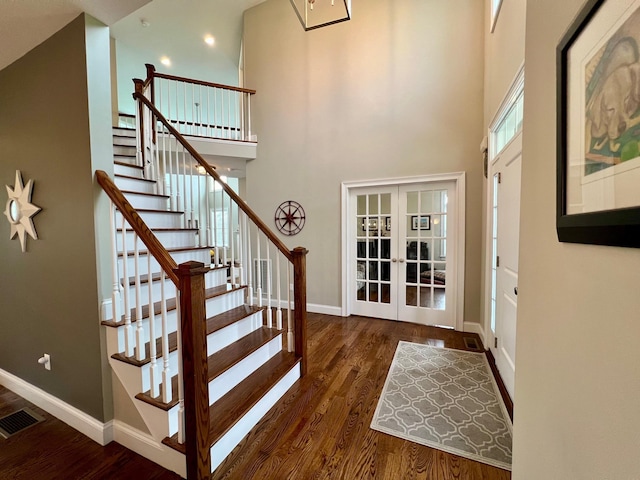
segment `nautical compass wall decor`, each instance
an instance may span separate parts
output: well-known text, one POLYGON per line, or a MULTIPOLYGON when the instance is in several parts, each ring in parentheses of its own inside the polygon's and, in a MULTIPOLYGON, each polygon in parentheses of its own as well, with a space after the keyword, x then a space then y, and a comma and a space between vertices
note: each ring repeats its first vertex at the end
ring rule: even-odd
POLYGON ((8 220, 11 227, 10 239, 13 239, 17 234, 21 243, 22 252, 26 252, 26 234, 28 234, 34 239, 38 238, 32 218, 42 209, 31 203, 31 198, 33 186, 33 180, 29 180, 25 187, 24 185, 20 171, 16 171, 16 176, 14 189, 7 185, 8 200, 6 204, 6 208, 4 213, 8 220))
POLYGON ((305 212, 302 206, 296 201, 289 200, 284 202, 277 207, 275 214, 275 223, 279 231, 284 234, 290 236, 295 235, 301 231, 305 223, 305 212))

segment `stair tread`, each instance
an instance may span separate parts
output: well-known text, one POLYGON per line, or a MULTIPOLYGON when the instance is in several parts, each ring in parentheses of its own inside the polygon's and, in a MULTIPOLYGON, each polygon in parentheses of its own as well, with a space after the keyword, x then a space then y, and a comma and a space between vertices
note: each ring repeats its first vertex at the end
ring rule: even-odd
MULTIPOLYGON (((114 165, 117 165, 127 167, 134 168, 138 170, 143 171, 144 169, 144 167, 137 165, 131 164, 126 162, 122 162, 115 160, 113 161, 114 165)), ((118 156, 122 157, 122 155, 115 155, 117 158, 118 156)))
MULTIPOLYGON (((161 272, 154 272, 151 276, 151 282, 161 281, 161 272)), ((149 274, 143 274, 139 275, 140 279, 140 284, 147 284, 149 281, 149 274)), ((129 286, 135 286, 135 276, 131 276, 129 279, 129 286)), ((216 267, 210 268, 210 272, 205 273, 205 275, 213 271, 219 270, 225 267, 218 266, 216 267)))
POLYGON ((154 209, 139 208, 135 209, 137 212, 158 213, 163 213, 177 215, 182 215, 185 213, 182 211, 164 210, 158 209, 154 209))
MULTIPOLYGON (((209 288, 205 290, 205 299, 209 299, 221 295, 242 289, 246 289, 247 287, 243 285, 239 286, 234 286, 228 283, 223 285, 209 288)), ((124 325, 124 314, 121 318, 121 321, 117 322, 111 321, 102 321, 102 325, 113 327, 119 327, 124 325)), ((176 309, 176 299, 174 297, 166 299, 166 310, 169 311, 176 309)), ((154 302, 154 315, 161 315, 161 302, 154 302)), ((149 317, 149 306, 145 304, 142 308, 142 319, 149 317)), ((134 307, 131 311, 131 322, 135 322, 137 319, 136 309, 134 307)))
POLYGON ((226 327, 257 312, 264 311, 267 307, 259 307, 243 305, 232 309, 207 319, 207 334, 213 333, 226 327))
POLYGON ((271 329, 263 326, 259 328, 226 347, 216 352, 208 358, 208 370, 210 380, 219 376, 237 364, 247 356, 256 351, 278 336, 282 334, 282 330, 271 329))
POLYGON ((129 194, 140 195, 152 197, 160 197, 164 199, 168 199, 171 196, 160 194, 143 192, 127 190, 121 190, 122 193, 126 195, 129 194))
POLYGON ((157 181, 153 180, 125 175, 116 173, 115 175, 114 173, 114 177, 130 179, 142 181, 146 182, 157 183, 155 182, 157 181))
MULTIPOLYGON (((281 351, 261 366, 215 403, 209 407, 209 444, 213 445, 225 434, 281 379, 300 361, 293 353, 281 351)), ((163 443, 185 454, 185 445, 178 443, 177 434, 164 439, 163 443)))
MULTIPOLYGON (((184 252, 187 251, 206 250, 210 250, 214 248, 213 246, 205 246, 201 247, 195 246, 197 247, 178 247, 166 248, 166 251, 170 253, 184 252)), ((138 250, 139 255, 145 255, 148 253, 147 250, 138 250)), ((134 256, 134 251, 128 251, 127 254, 129 257, 134 256)), ((118 257, 122 257, 122 252, 118 252, 118 257)))
MULTIPOLYGON (((198 230, 199 229, 195 228, 173 227, 152 227, 148 228, 153 232, 179 232, 190 231, 197 232, 198 230)), ((122 232, 122 228, 117 228, 117 231, 121 233, 122 232)), ((127 230, 127 231, 132 232, 132 230, 128 229, 127 230)))

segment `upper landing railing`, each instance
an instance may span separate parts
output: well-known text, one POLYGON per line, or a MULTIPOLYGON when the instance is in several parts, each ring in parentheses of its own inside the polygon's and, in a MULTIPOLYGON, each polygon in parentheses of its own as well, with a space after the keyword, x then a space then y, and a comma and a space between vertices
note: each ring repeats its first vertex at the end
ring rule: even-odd
POLYGON ((166 74, 157 72, 152 64, 146 64, 147 77, 144 81, 145 92, 148 88, 149 100, 177 131, 183 135, 239 141, 255 142, 256 138, 251 131, 251 96, 255 94, 255 90, 246 89, 166 74))

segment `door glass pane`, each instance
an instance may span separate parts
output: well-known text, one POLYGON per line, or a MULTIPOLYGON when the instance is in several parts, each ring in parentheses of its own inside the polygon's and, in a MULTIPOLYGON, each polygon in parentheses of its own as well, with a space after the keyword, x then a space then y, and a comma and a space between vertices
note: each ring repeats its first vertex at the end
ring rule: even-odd
POLYGON ((374 261, 370 261, 372 262, 369 262, 369 272, 368 279, 371 280, 378 280, 378 262, 374 261))
POLYGON ((390 282, 391 280, 390 276, 391 266, 390 262, 386 261, 383 261, 380 263, 381 267, 380 277, 382 281, 390 282))
POLYGON ((412 286, 408 285, 404 288, 406 288, 406 305, 409 306, 417 306, 418 297, 418 293, 417 286, 412 286))
POLYGON ((390 284, 383 283, 382 285, 381 283, 381 303, 386 303, 386 304, 390 303, 390 299, 391 297, 390 292, 390 288, 391 288, 390 284))
POLYGON ((366 210, 366 202, 367 198, 366 195, 358 195, 357 198, 357 215, 366 215, 367 211, 366 210))
POLYGON ((439 310, 445 310, 446 305, 445 286, 440 287, 435 285, 433 289, 433 304, 432 308, 439 310))
POLYGON ((371 214, 378 214, 379 212, 379 195, 375 194, 373 194, 368 196, 369 198, 369 203, 368 207, 369 209, 368 213, 371 214))
POLYGON ((388 217, 391 213, 391 195, 392 194, 389 193, 385 194, 381 194, 380 197, 380 213, 383 215, 387 215, 388 217))
POLYGON ((376 283, 369 283, 369 301, 372 302, 378 302, 378 284, 376 283))
POLYGON ((406 213, 410 214, 414 214, 418 212, 418 205, 419 205, 418 201, 419 193, 417 192, 407 192, 407 211, 406 213))

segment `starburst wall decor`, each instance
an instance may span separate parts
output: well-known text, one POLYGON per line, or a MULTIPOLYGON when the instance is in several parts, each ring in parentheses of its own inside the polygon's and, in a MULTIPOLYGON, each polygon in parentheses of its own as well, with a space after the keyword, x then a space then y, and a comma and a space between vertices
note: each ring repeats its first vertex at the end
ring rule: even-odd
POLYGON ((15 186, 12 188, 7 185, 8 199, 4 213, 8 220, 11 227, 10 239, 13 239, 17 234, 20 241, 22 252, 26 252, 26 234, 30 235, 33 239, 37 239, 37 233, 32 218, 42 209, 31 203, 32 190, 34 185, 33 180, 29 180, 25 186, 23 182, 21 172, 16 170, 15 186))

